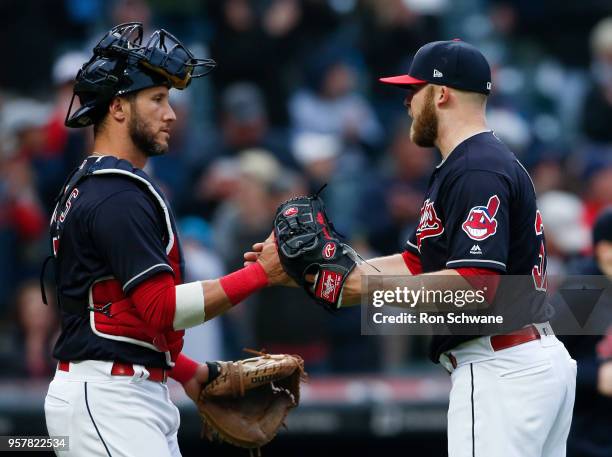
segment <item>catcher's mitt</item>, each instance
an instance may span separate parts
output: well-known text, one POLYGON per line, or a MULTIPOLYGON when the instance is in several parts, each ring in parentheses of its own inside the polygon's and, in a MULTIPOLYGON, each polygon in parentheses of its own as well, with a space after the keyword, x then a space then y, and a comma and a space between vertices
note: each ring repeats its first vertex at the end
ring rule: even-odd
POLYGON ((358 261, 358 256, 351 247, 340 241, 340 236, 328 219, 322 199, 317 195, 299 197, 288 200, 278 207, 274 221, 274 234, 281 263, 286 273, 298 284, 319 304, 330 310, 336 310, 341 304, 341 293, 344 283, 358 261), (314 284, 307 281, 306 275, 315 275, 314 284))
POLYGON ((203 433, 211 440, 215 439, 228 442, 236 446, 251 449, 259 448, 273 439, 290 410, 299 404, 300 394, 300 382, 306 377, 301 357, 293 355, 278 355, 256 352, 260 356, 234 362, 217 362, 220 369, 218 377, 202 388, 197 404, 200 415, 203 421, 203 433))

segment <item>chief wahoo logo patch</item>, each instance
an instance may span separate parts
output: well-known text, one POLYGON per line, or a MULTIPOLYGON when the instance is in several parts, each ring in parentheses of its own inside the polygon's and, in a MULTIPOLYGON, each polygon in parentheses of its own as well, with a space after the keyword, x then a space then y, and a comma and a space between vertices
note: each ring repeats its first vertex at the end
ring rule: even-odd
POLYGON ((486 206, 476 206, 471 209, 466 220, 462 223, 462 228, 469 238, 473 240, 480 241, 484 240, 496 233, 498 223, 495 217, 499 208, 500 201, 497 195, 494 195, 490 197, 486 206))

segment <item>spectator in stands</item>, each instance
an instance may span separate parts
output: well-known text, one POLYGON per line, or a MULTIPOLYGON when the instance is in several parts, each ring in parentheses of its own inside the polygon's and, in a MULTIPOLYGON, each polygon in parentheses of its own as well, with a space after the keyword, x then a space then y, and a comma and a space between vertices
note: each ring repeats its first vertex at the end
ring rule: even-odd
POLYGON ((292 127, 297 133, 310 132, 336 135, 347 145, 359 150, 365 148, 375 150, 382 140, 382 128, 369 102, 358 90, 358 73, 355 66, 360 57, 353 52, 339 47, 332 46, 319 52, 307 63, 308 85, 299 88, 291 97, 289 107, 292 127))
POLYGON ((537 162, 531 167, 530 172, 537 195, 541 195, 546 192, 554 190, 559 190, 563 189, 567 178, 564 175, 564 164, 556 160, 546 158, 537 162))
POLYGON ((185 203, 182 207, 184 212, 198 215, 208 221, 212 220, 218 208, 231 198, 237 192, 239 181, 239 175, 238 160, 235 158, 228 158, 222 157, 212 161, 205 169, 197 174, 197 180, 191 187, 191 194, 185 203))
MULTIPOLYGON (((328 369, 331 348, 329 315, 311 303, 309 298, 295 288, 270 288, 270 291, 262 291, 249 298, 249 306, 240 306, 229 312, 223 320, 228 356, 238 356, 244 346, 262 348, 272 352, 298 353, 303 357, 310 372, 323 372, 328 369), (299 318, 299 325, 279 325, 279 322, 292 322, 299 318)), ((216 246, 228 269, 243 264, 242 252, 271 231, 270 223, 279 204, 289 197, 307 193, 300 177, 282 168, 280 164, 269 152, 262 150, 246 150, 239 157, 238 163, 240 174, 239 185, 234 197, 221 206, 213 222, 216 246)))
MULTIPOLYGON (((607 336, 580 335, 563 337, 569 352, 578 364, 576 396, 572 424, 567 449, 567 457, 607 457, 612 455, 612 416, 610 412, 612 408, 612 322, 610 322, 610 329, 607 336)), ((592 236, 594 255, 573 264, 571 273, 577 275, 603 275, 612 282, 612 209, 608 208, 601 213, 594 226, 592 236)))
POLYGON ((586 211, 586 219, 590 226, 592 226, 597 216, 603 209, 612 204, 612 162, 606 166, 593 167, 583 178, 583 183, 585 180, 583 198, 586 211))
MULTIPOLYGON (((435 15, 423 15, 410 6, 409 2, 401 0, 365 0, 358 3, 360 9, 358 17, 360 28, 360 32, 358 36, 358 48, 363 51, 370 82, 373 82, 378 75, 405 73, 409 68, 413 50, 417 49, 425 43, 440 39, 438 19, 435 15)), ((395 90, 380 84, 373 84, 371 88, 374 106, 384 126, 393 128, 396 116, 406 117, 402 105, 397 103, 397 94, 395 90)), ((433 5, 437 2, 429 2, 433 5)))
POLYGON ((279 163, 270 152, 262 149, 251 149, 242 152, 237 160, 238 183, 234 193, 218 210, 213 220, 213 230, 216 249, 226 261, 227 268, 230 269, 243 263, 242 255, 244 247, 248 247, 263 234, 267 237, 270 231, 270 223, 275 213, 276 208, 290 189, 284 176, 284 171, 279 163))
POLYGON ((20 287, 16 296, 16 311, 21 334, 23 352, 21 356, 22 366, 22 373, 32 377, 44 377, 51 376, 55 368, 55 363, 51 355, 52 349, 58 334, 58 323, 56 309, 52 301, 47 307, 42 302, 38 281, 25 281, 20 287))
MULTIPOLYGON (((78 51, 68 51, 57 58, 52 69, 52 82, 55 91, 53 105, 50 116, 44 127, 45 143, 38 157, 33 158, 39 181, 39 189, 40 195, 48 212, 52 210, 53 200, 68 173, 84 159, 82 152, 89 149, 87 145, 93 140, 90 129, 69 129, 65 127, 64 123, 72 98, 74 81, 77 73, 83 64, 89 60, 87 55, 78 51)), ((79 100, 75 97, 73 107, 75 111, 79 105, 79 100)))
POLYGON ((220 124, 222 137, 216 148, 218 154, 226 156, 236 156, 243 150, 253 148, 263 148, 270 151, 277 159, 286 164, 292 162, 288 154, 287 139, 281 129, 271 128, 265 102, 262 92, 256 85, 246 82, 240 82, 227 87, 222 96, 220 124))
POLYGON ((288 151, 287 137, 284 131, 270 126, 263 96, 258 87, 251 83, 241 82, 228 86, 222 96, 220 123, 217 134, 207 140, 205 150, 191 172, 190 185, 191 192, 183 198, 184 203, 178 207, 185 213, 197 214, 210 220, 217 206, 230 196, 236 188, 238 177, 238 169, 234 159, 243 151, 249 149, 263 149, 270 152, 284 166, 295 166, 295 162, 288 151))
POLYGON ((322 194, 329 212, 332 216, 336 227, 343 235, 350 239, 355 232, 359 233, 358 219, 360 207, 362 187, 362 181, 365 176, 366 166, 358 156, 345 152, 343 140, 335 134, 305 132, 296 135, 293 145, 293 153, 296 160, 300 165, 305 174, 310 194, 314 194, 327 184, 328 186, 322 194))
POLYGON ((138 21, 143 23, 145 34, 150 33, 149 29, 151 25, 153 13, 147 0, 116 0, 111 3, 110 19, 113 24, 119 24, 129 22, 138 21))
POLYGON ((37 274, 44 252, 39 249, 37 244, 43 235, 47 226, 47 220, 38 196, 35 183, 33 167, 26 157, 18 156, 11 157, 0 157, 0 310, 0 315, 4 314, 16 286, 22 278, 37 274))
POLYGON ((361 219, 367 228, 368 242, 379 255, 389 255, 403 248, 411 230, 416 226, 430 175, 434 165, 434 152, 415 145, 410 139, 410 129, 405 126, 405 115, 402 115, 402 121, 397 123, 386 155, 384 154, 380 169, 364 183, 362 210, 361 219), (381 201, 386 203, 381 206, 381 201))
POLYGON ((606 144, 612 148, 612 128, 610 128, 610 120, 612 116, 612 17, 607 17, 599 22, 591 33, 591 45, 592 59, 591 68, 593 81, 585 100, 582 115, 582 129, 587 138, 593 142, 606 144))
MULTIPOLYGON (((55 97, 53 110, 50 118, 46 126, 47 131, 46 146, 46 151, 49 155, 56 156, 61 156, 67 153, 70 133, 75 129, 71 130, 65 127, 64 123, 68 109, 72 99, 74 81, 77 74, 82 65, 88 61, 88 55, 78 51, 70 51, 61 55, 55 62, 52 69, 52 80, 55 91, 55 97)), ((76 97, 73 105, 73 109, 79 108, 79 101, 76 97)), ((75 130, 83 135, 84 130, 75 130)))
POLYGON ((546 229, 547 273, 551 276, 565 274, 565 264, 588 251, 590 243, 588 227, 585 221, 585 208, 583 202, 575 195, 567 192, 557 191, 550 191, 538 197, 538 204, 546 229))
POLYGON ((254 2, 246 0, 224 0, 219 2, 210 2, 210 12, 217 26, 211 44, 211 53, 217 61, 222 63, 212 75, 217 94, 222 93, 227 86, 244 80, 255 84, 262 90, 265 103, 269 110, 271 123, 277 126, 284 126, 288 123, 285 102, 287 94, 287 74, 292 66, 292 62, 299 54, 296 48, 302 14, 302 2, 295 0, 275 0, 268 2, 254 2))
POLYGON ((31 179, 38 199, 42 203, 45 214, 50 214, 53 208, 53 198, 63 181, 60 176, 64 169, 61 157, 53 157, 47 150, 47 134, 46 127, 50 114, 49 107, 32 99, 19 99, 5 105, 5 119, 14 140, 13 148, 15 160, 23 161, 33 174, 31 179))

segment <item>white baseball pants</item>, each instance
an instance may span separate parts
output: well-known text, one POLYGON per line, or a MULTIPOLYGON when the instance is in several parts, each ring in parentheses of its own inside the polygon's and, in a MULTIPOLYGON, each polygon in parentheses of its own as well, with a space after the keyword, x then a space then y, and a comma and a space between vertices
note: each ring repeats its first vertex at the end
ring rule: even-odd
POLYGON ((447 357, 443 355, 440 361, 451 373, 452 381, 448 417, 448 457, 565 457, 567 439, 570 428, 575 395, 576 377, 576 364, 565 348, 548 327, 545 332, 539 331, 542 338, 498 351, 492 349, 489 337, 482 337, 463 344, 450 352, 456 358, 457 366, 454 370, 447 357))
POLYGON ((49 435, 69 436, 69 451, 56 453, 61 457, 181 457, 177 437, 180 420, 178 408, 171 402, 166 384, 146 380, 148 371, 143 367, 134 364, 135 376, 110 376, 112 362, 92 361, 70 363, 70 372, 57 371, 50 385, 45 401, 46 422, 49 435))

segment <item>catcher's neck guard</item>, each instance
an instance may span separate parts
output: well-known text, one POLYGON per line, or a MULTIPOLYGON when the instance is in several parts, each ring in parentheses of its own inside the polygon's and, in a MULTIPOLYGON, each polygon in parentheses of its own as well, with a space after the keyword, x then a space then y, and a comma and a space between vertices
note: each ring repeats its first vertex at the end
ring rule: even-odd
POLYGON ((183 89, 189 85, 192 79, 206 76, 217 64, 211 59, 195 58, 191 52, 175 37, 164 29, 155 30, 143 46, 143 25, 139 22, 130 22, 115 26, 94 46, 92 58, 82 66, 77 75, 72 99, 65 120, 65 126, 78 128, 90 125, 105 111, 107 105, 113 97, 160 85, 165 85, 170 88, 183 89), (79 97, 82 106, 71 114, 75 95, 79 97))

